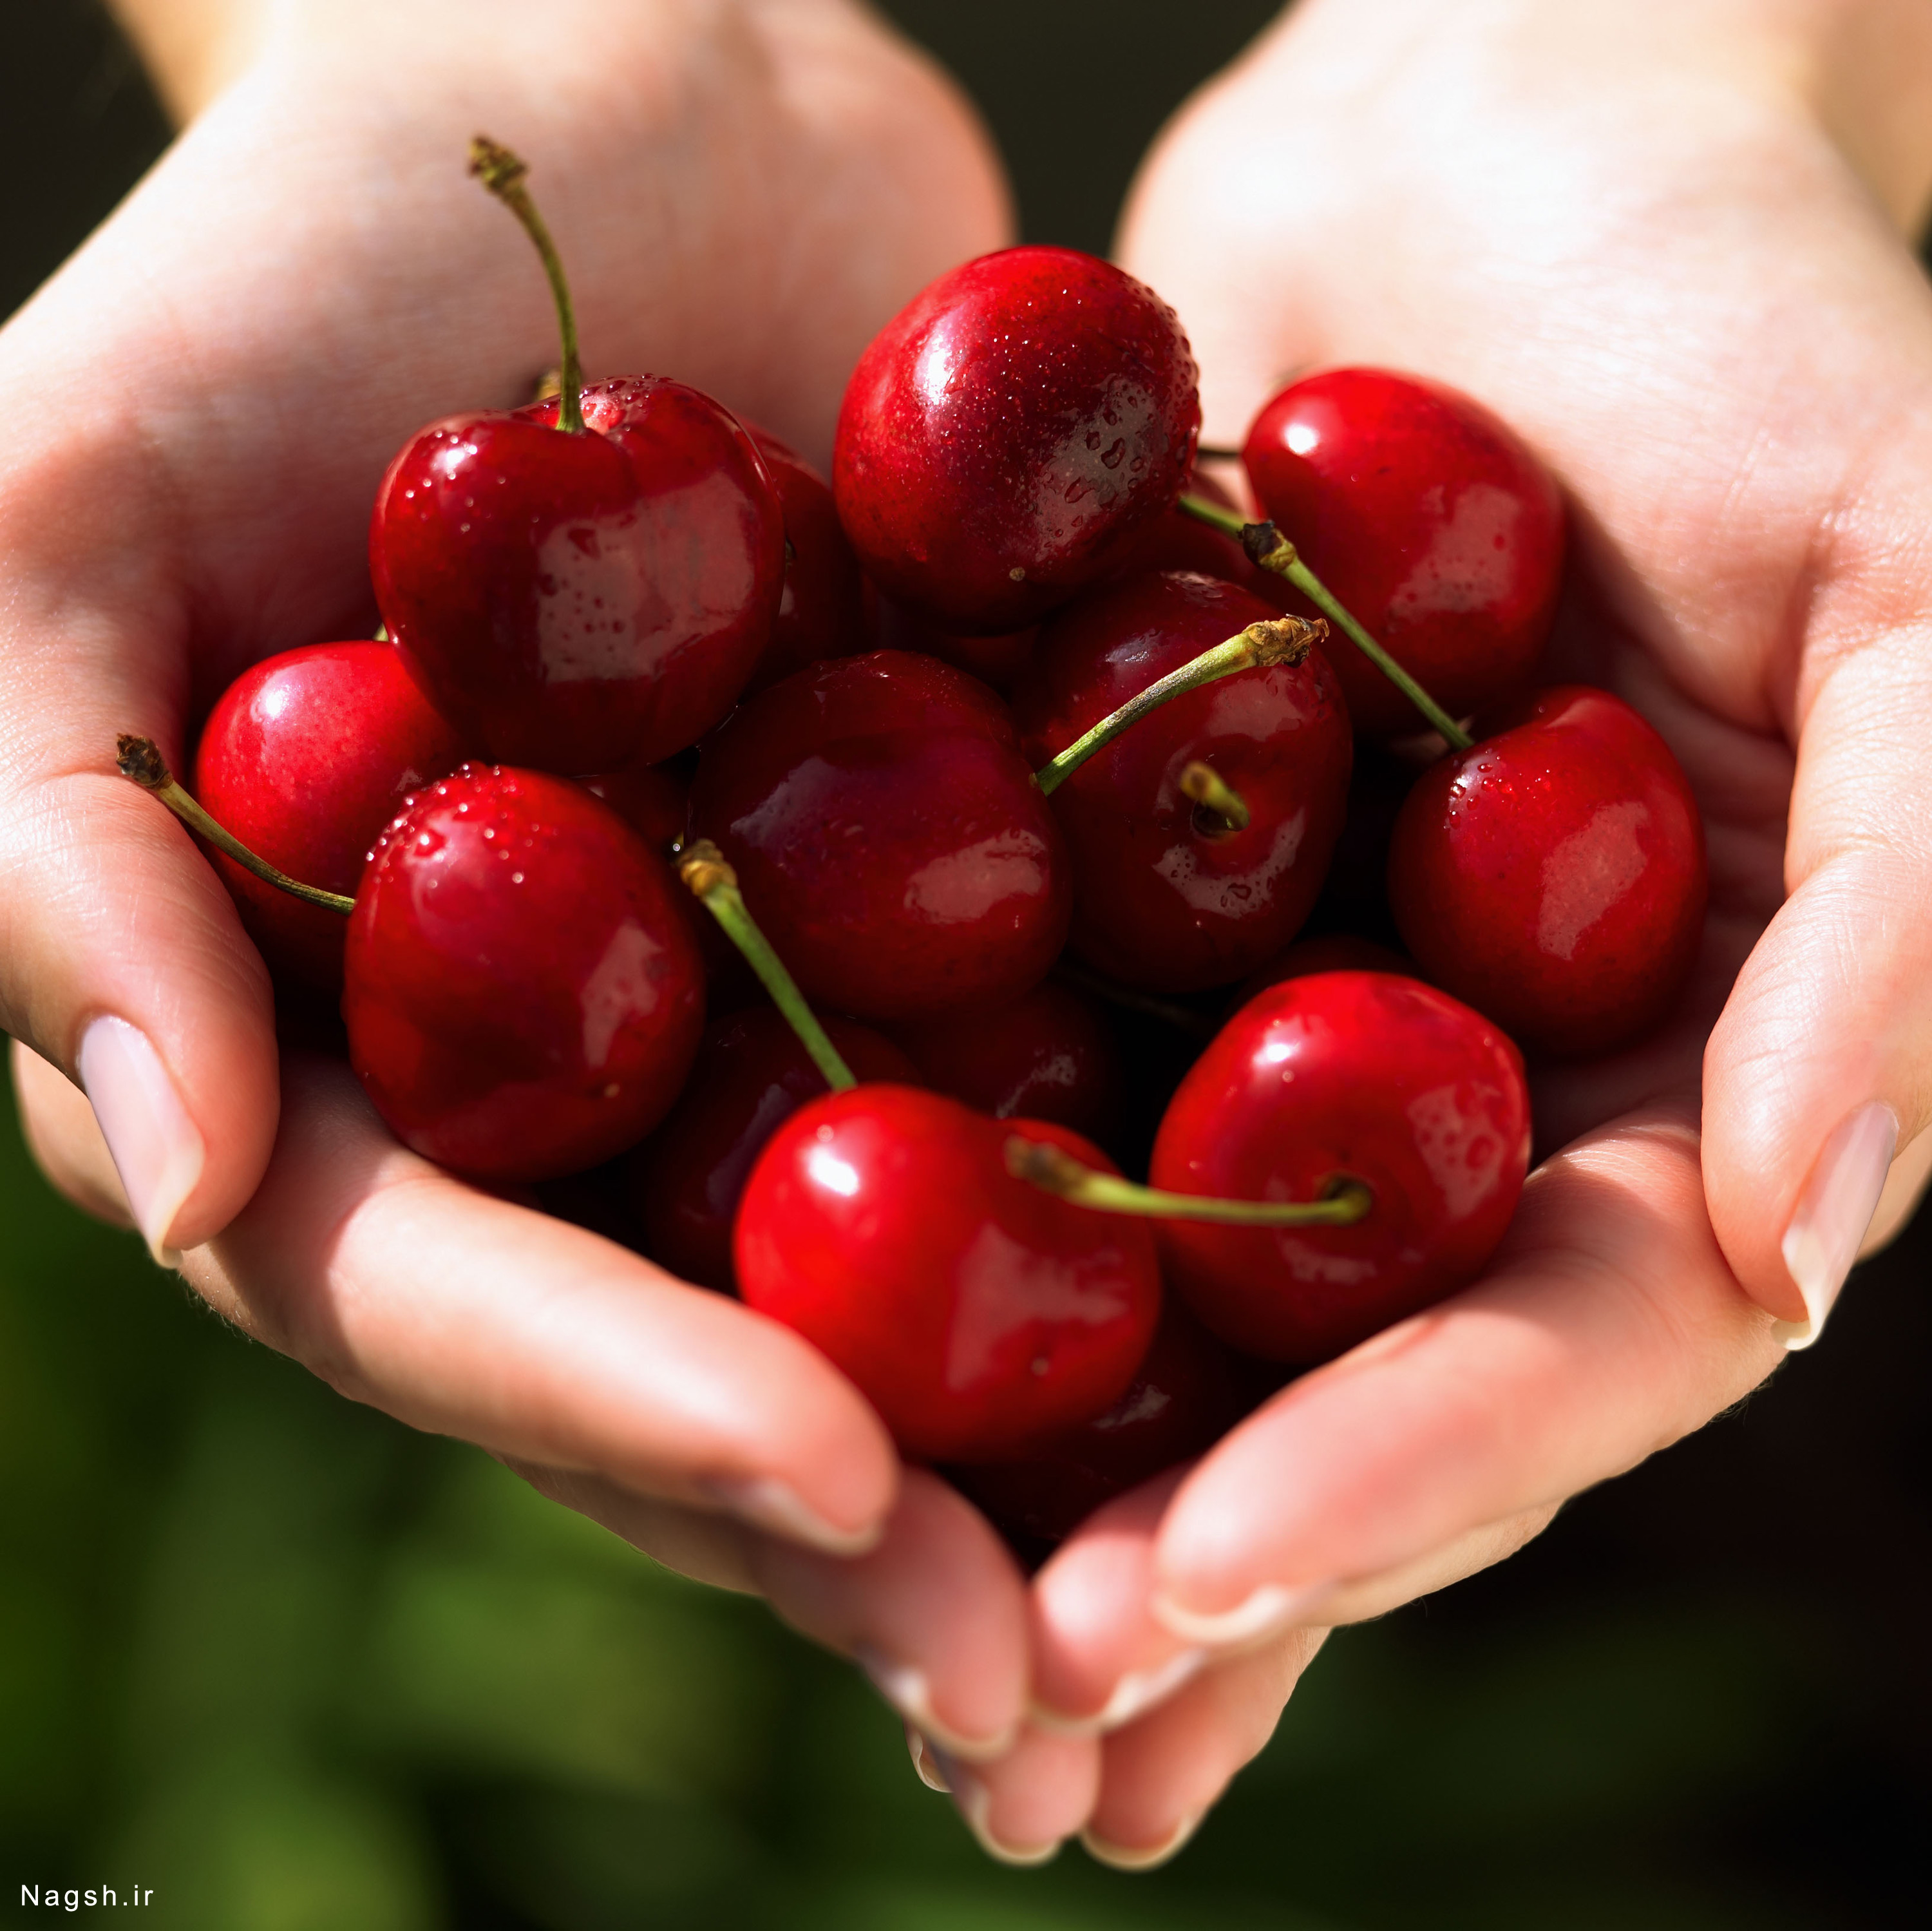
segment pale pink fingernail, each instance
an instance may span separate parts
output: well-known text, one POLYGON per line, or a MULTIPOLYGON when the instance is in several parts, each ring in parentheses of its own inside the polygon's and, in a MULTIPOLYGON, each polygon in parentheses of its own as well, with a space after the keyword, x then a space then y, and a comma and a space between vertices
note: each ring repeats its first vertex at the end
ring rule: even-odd
POLYGON ((996 1836, 991 1825, 992 1795, 985 1784, 962 1764, 928 1740, 926 1747, 936 1760, 936 1767, 962 1816, 983 1851, 996 1861, 1012 1867, 1033 1869, 1051 1861, 1059 1852, 1064 1840, 1057 1839, 1038 1845, 1013 1844, 996 1836))
POLYGON ((1182 1650, 1151 1669, 1128 1672, 1118 1680, 1101 1710, 1088 1716, 1073 1716, 1036 1704, 1032 1714, 1039 1728, 1062 1734, 1077 1736, 1104 1734, 1125 1726, 1168 1698, 1197 1674, 1208 1658, 1207 1650, 1198 1647, 1182 1650))
POLYGON ((923 1668, 892 1659, 869 1644, 856 1645, 853 1656, 880 1695, 904 1721, 952 1758, 982 1762, 1004 1755, 1012 1746, 1018 1725, 1010 1725, 995 1734, 976 1737, 963 1733, 939 1719, 934 1708, 929 1679, 923 1668))
POLYGON ((790 1485, 774 1478, 758 1478, 740 1481, 717 1481, 704 1485, 706 1491, 722 1506, 755 1527, 834 1555, 848 1557, 864 1555, 878 1545, 885 1530, 883 1521, 856 1530, 842 1529, 810 1508, 790 1485))
POLYGON ((1781 1251, 1786 1265, 1804 1300, 1807 1315, 1802 1321, 1774 1323, 1774 1334, 1788 1350, 1798 1350, 1815 1342, 1852 1267, 1876 1209, 1895 1151, 1898 1131, 1896 1115, 1883 1102, 1864 1105, 1840 1123, 1820 1152, 1782 1239, 1781 1251))
POLYGON ((1130 1872, 1148 1871, 1168 1863, 1184 1848, 1198 1828, 1205 1812, 1186 1815, 1166 1837, 1154 1845, 1133 1848, 1114 1843, 1090 1829, 1081 1832, 1081 1842, 1091 1857, 1113 1869, 1130 1872))
POLYGON ((82 1036, 77 1056, 77 1070, 122 1182, 133 1216, 158 1263, 174 1268, 181 1262, 170 1240, 180 1209, 200 1182, 205 1167, 206 1146, 152 1043, 140 1029, 115 1016, 103 1016, 91 1022, 82 1036))
POLYGON ((939 1764, 938 1756, 916 1728, 908 1723, 904 1727, 908 1752, 916 1774, 927 1788, 940 1794, 950 1794, 950 1788, 939 1764))
POLYGON ((1200 1611, 1161 1593, 1154 1596, 1150 1605, 1154 1619, 1186 1642, 1220 1651, 1253 1645, 1291 1626, 1314 1620, 1323 1602, 1334 1596, 1337 1584, 1325 1583, 1292 1589, 1274 1584, 1263 1584, 1232 1609, 1216 1611, 1200 1611))

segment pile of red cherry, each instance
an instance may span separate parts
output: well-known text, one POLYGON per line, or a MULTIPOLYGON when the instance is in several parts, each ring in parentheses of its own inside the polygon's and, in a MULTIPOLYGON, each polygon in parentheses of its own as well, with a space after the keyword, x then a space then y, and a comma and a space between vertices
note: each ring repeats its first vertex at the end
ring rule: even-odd
MULTIPOLYGON (((801 1331, 866 1393, 908 1454, 944 1464, 1010 1531, 1050 1539, 1101 1499, 1208 1444, 1294 1366, 1323 1361, 1474 1278, 1508 1227, 1529 1158, 1529 1108, 1520 1055, 1595 1053, 1636 1039, 1670 1011, 1696 948, 1706 893, 1702 829, 1684 778, 1658 735, 1617 697, 1579 686, 1526 692, 1556 615, 1564 519, 1556 486, 1522 443, 1474 402, 1429 382, 1357 368, 1296 380, 1261 412, 1240 455, 1269 523, 1248 525, 1197 477, 1196 369, 1175 316, 1151 291, 1098 259, 1029 247, 970 262, 924 290, 866 350, 844 398, 830 488, 790 449, 687 386, 652 376, 580 383, 562 275, 512 158, 479 143, 478 170, 532 230, 559 288, 566 353, 555 398, 434 423, 395 457, 376 497, 369 555, 386 638, 293 650, 248 670, 208 716, 193 767, 200 806, 262 860, 317 890, 307 902, 217 857, 285 1003, 338 996, 348 1058, 381 1116, 410 1147, 484 1184, 519 1187, 801 1331), (1082 763, 1060 755, 1144 691, 1232 640, 1249 668, 1178 677, 1082 763), (1421 689, 1406 695, 1350 639, 1365 630, 1421 689)), ((152 752, 122 767, 186 806, 152 752)))

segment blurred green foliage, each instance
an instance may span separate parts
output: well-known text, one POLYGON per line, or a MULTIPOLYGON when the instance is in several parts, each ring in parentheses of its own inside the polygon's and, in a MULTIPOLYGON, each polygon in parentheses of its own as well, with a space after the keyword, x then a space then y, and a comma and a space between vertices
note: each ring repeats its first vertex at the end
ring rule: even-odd
POLYGON ((1149 1879, 1120 1877, 1071 1852, 1042 1873, 996 1869, 910 1771, 897 1725, 853 1671, 790 1635, 760 1606, 674 1579, 601 1530, 544 1503, 488 1457, 343 1402, 302 1371, 224 1328, 126 1236, 96 1227, 54 1199, 31 1167, 8 1109, 0 1155, 0 1895, 10 1908, 22 1883, 152 1887, 154 1923, 206 1931, 417 1931, 434 1926, 820 1927, 829 1931, 1178 1931, 1180 1926, 1760 1927, 1815 1923, 1762 1887, 1684 1866, 1698 1819, 1752 1803, 1789 1773, 1806 1734, 1808 1632, 1752 1602, 1686 1594, 1493 1623, 1442 1641, 1420 1612, 1336 1639, 1310 1674, 1274 1743, 1178 1865, 1149 1879))

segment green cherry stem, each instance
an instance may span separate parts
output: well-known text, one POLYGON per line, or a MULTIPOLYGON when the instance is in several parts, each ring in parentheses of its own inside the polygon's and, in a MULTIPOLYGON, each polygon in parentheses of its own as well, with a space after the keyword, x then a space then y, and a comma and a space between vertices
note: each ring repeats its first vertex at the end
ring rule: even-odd
POLYGON ((518 218, 537 249, 551 287, 557 314, 562 350, 558 374, 559 427, 566 433, 580 434, 585 431, 580 404, 582 378, 573 306, 561 258, 549 231, 524 184, 529 167, 519 156, 480 134, 472 139, 469 171, 518 218))
POLYGON ((698 839, 686 847, 677 863, 682 882, 703 902, 747 961, 833 1091, 848 1090, 859 1083, 810 1009, 798 987, 749 914, 740 890, 735 872, 711 840, 698 839))
POLYGON ((1312 623, 1292 616, 1256 623, 1154 683, 1102 719, 1033 775, 1039 789, 1049 795, 1083 763, 1142 718, 1175 697, 1214 681, 1248 669, 1305 662, 1310 645, 1327 636, 1327 625, 1318 620, 1312 623))
POLYGON ((1178 782, 1181 792, 1196 805, 1222 818, 1229 831, 1244 830, 1251 821, 1251 813, 1241 797, 1208 763, 1192 760, 1183 768, 1178 782))
POLYGON ((253 852, 209 815, 176 780, 152 739, 123 733, 117 738, 117 764, 120 773, 158 797, 193 831, 255 875, 290 895, 346 916, 354 911, 356 899, 304 884, 286 875, 253 852))
POLYGON ((1239 542, 1252 563, 1287 579, 1318 607, 1411 701, 1454 750, 1468 750, 1474 740, 1331 593, 1300 558, 1293 544, 1270 522, 1249 524, 1238 515, 1199 497, 1184 494, 1178 504, 1184 512, 1239 542))
POLYGON ((1372 1208, 1373 1196, 1361 1182, 1339 1176, 1330 1184, 1324 1198, 1311 1202, 1254 1202, 1173 1193, 1148 1188, 1088 1167, 1054 1145, 1028 1140, 1016 1134, 1005 1142, 1005 1161, 1010 1174, 1081 1207, 1144 1217, 1251 1227, 1346 1226, 1360 1221, 1372 1208))

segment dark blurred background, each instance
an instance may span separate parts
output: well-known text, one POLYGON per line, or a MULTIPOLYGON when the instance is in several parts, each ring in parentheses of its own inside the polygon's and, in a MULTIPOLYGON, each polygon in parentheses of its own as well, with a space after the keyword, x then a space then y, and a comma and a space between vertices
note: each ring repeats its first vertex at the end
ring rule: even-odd
MULTIPOLYGON (((410 1434, 224 1329, 127 1237, 99 1229, 56 1200, 30 1166, 8 1109, 0 1119, 0 1908, 14 1912, 20 1884, 152 1887, 154 1923, 205 1931, 601 1931, 622 1926, 1001 1931, 1766 1931, 1924 1922, 1932 1771, 1932 1439, 1919 1381, 1932 1355, 1932 1216, 1856 1278, 1823 1347, 1795 1359, 1744 1408, 1568 1511, 1526 1555, 1439 1598, 1330 1641, 1264 1753, 1175 1866, 1149 1878, 1117 1876, 1071 1851, 1044 1872, 994 1869, 909 1770, 897 1724, 849 1672, 784 1632, 760 1608, 670 1579, 604 1533, 541 1503, 479 1452, 410 1434)), ((1183 8, 1159 0, 904 0, 887 9, 948 62, 983 104, 1015 171, 1028 236, 1102 248, 1133 161, 1165 116, 1272 14, 1257 0, 1183 8)), ((26 298, 160 152, 168 129, 137 68, 92 0, 0 0, 0 313, 26 298)))

